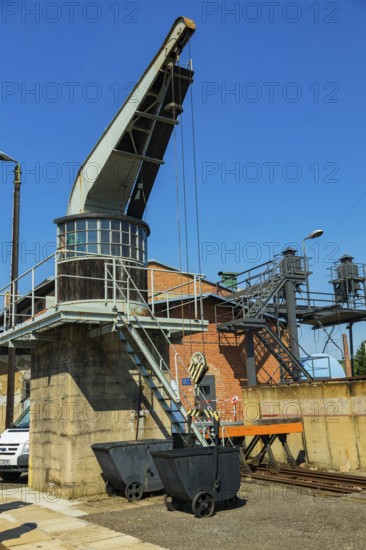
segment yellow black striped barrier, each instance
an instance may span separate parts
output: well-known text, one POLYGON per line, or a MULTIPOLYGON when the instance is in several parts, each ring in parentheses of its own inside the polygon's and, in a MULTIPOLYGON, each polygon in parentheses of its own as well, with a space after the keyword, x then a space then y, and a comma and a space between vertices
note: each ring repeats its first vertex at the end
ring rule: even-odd
POLYGON ((205 409, 204 412, 206 415, 208 419, 212 419, 211 418, 216 420, 219 421, 220 419, 219 413, 216 411, 205 409))
POLYGON ((194 408, 196 409, 191 409, 187 411, 187 415, 192 418, 194 417, 198 418, 204 416, 206 416, 209 420, 213 419, 219 421, 220 419, 219 413, 216 411, 211 410, 207 409, 200 409, 194 408))

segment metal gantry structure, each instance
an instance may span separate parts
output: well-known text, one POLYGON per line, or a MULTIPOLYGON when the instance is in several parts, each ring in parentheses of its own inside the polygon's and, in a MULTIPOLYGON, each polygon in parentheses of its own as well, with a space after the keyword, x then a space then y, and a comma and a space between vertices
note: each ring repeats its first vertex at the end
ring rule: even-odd
MULTIPOLYGON (((243 278, 238 285, 245 287, 228 295, 226 303, 216 305, 216 318, 217 330, 222 333, 245 334, 246 356, 248 381, 248 385, 255 385, 257 381, 254 338, 277 360, 280 368, 280 381, 292 380, 297 381, 303 378, 311 381, 311 377, 300 361, 299 346, 297 334, 296 303, 296 289, 305 282, 307 275, 306 263, 302 257, 295 256, 292 249, 287 249, 284 254, 254 268, 240 274, 243 278), (279 318, 272 309, 274 304, 285 303, 286 313, 286 328, 283 324, 279 332, 279 318), (284 341, 285 332, 287 332, 288 342, 284 341)), ((270 379, 275 380, 271 374, 270 379)))
POLYGON ((315 329, 324 329, 347 323, 350 330, 351 356, 353 356, 352 335, 352 325, 357 322, 366 320, 366 265, 353 263, 353 258, 347 254, 329 268, 330 276, 329 282, 333 285, 333 293, 318 293, 309 291, 309 258, 296 255, 296 249, 289 247, 282 254, 265 263, 238 274, 232 285, 233 290, 227 285, 224 295, 226 302, 216 305, 216 321, 217 329, 221 334, 230 333, 245 336, 245 346, 249 386, 258 384, 256 359, 261 356, 261 347, 276 359, 278 368, 263 375, 261 382, 274 384, 304 381, 311 381, 312 377, 304 366, 300 355, 308 356, 307 352, 300 346, 297 328, 298 324, 310 325, 315 329), (301 290, 305 284, 306 294, 301 290))

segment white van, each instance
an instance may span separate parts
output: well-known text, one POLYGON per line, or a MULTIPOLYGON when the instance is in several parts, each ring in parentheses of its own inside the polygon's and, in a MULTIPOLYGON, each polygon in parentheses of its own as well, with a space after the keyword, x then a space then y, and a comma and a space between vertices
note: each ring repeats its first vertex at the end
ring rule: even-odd
POLYGON ((3 432, 0 436, 0 477, 6 482, 14 482, 20 477, 22 473, 28 471, 29 447, 29 433, 30 407, 28 406, 12 426, 3 432))

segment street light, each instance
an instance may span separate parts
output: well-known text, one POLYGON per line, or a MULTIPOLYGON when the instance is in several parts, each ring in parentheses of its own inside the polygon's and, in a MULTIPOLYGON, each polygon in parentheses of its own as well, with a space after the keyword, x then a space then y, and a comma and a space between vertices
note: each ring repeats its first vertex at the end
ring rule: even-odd
POLYGON ((0 160, 3 161, 8 161, 12 162, 17 163, 17 161, 11 157, 4 153, 0 151, 0 160))
POLYGON ((321 229, 317 229, 310 233, 308 236, 304 238, 303 243, 306 240, 317 238, 323 235, 324 231, 321 229))
MULTIPOLYGON (((12 327, 15 323, 16 319, 16 303, 18 291, 18 284, 17 280, 18 276, 19 250, 19 224, 20 202, 20 181, 21 172, 20 165, 18 161, 4 153, 0 151, 0 161, 7 162, 12 162, 16 164, 14 171, 13 213, 12 220, 12 244, 11 267, 11 286, 10 309, 10 323, 12 327)), ((8 428, 13 424, 14 400, 15 374, 15 365, 16 359, 15 352, 15 348, 9 344, 8 351, 8 370, 7 391, 6 414, 5 427, 8 428)))
POLYGON ((309 275, 308 264, 306 256, 306 250, 305 241, 321 237, 323 235, 324 231, 321 229, 317 229, 313 231, 303 239, 302 244, 303 253, 305 270, 306 276, 306 285, 307 301, 309 308, 310 306, 310 300, 309 275))

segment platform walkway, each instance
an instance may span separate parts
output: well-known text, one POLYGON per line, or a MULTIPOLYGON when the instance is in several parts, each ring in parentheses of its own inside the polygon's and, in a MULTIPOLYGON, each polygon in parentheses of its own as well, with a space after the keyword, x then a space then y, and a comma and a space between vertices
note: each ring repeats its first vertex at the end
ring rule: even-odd
POLYGON ((90 514, 107 512, 120 511, 125 507, 129 509, 134 507, 139 508, 149 505, 148 500, 137 503, 122 502, 121 498, 112 499, 102 496, 97 497, 93 500, 88 500, 69 501, 30 489, 24 485, 20 485, 15 488, 4 489, 0 494, 0 549, 23 550, 100 550, 135 549, 158 550, 164 547, 144 542, 137 538, 86 521, 81 518, 90 514))

